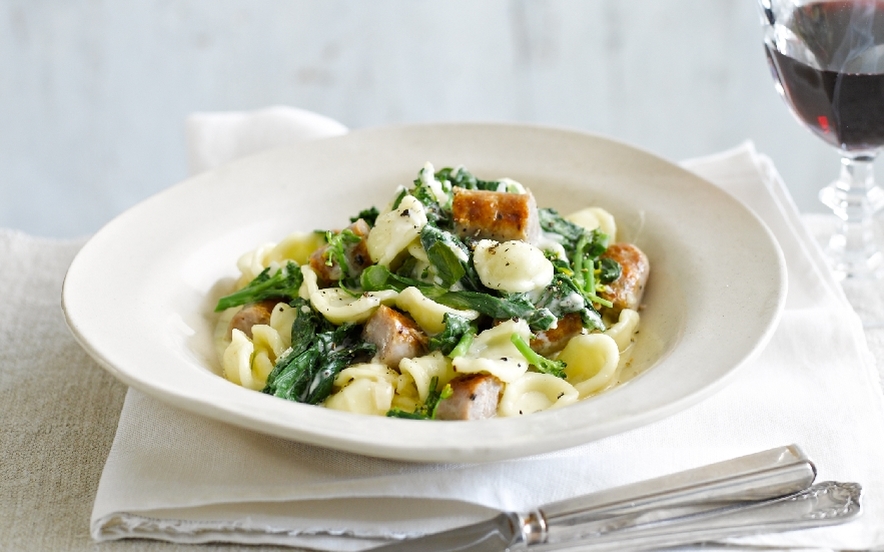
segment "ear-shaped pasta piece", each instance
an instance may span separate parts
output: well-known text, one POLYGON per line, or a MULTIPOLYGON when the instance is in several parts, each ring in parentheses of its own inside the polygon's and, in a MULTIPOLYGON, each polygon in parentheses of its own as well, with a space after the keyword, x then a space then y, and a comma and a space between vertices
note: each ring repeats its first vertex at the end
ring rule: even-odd
POLYGON ((576 336, 571 339, 559 355, 557 359, 566 362, 565 372, 567 379, 578 391, 581 399, 605 388, 614 383, 620 357, 617 345, 613 338, 601 333, 594 333, 576 336))
POLYGON ((507 384, 498 407, 498 416, 513 416, 529 414, 540 411, 565 406, 577 402, 579 395, 578 391, 566 381, 553 375, 533 372, 527 372, 512 383, 507 384))
POLYGON ((438 334, 444 330, 444 314, 449 313, 456 314, 470 320, 478 318, 479 312, 471 310, 457 310, 434 301, 426 297, 416 287, 409 287, 400 292, 396 299, 396 306, 409 313, 421 328, 430 335, 438 334))
POLYGON ((411 377, 417 390, 421 402, 425 402, 430 391, 429 387, 433 377, 438 378, 438 385, 443 386, 456 376, 449 359, 438 350, 428 355, 411 359, 407 358, 402 359, 399 364, 400 372, 411 377))
POLYGON ((300 265, 308 264, 311 253, 326 244, 324 234, 317 232, 294 232, 286 237, 272 248, 266 255, 266 260, 270 262, 276 262, 281 265, 289 260, 294 261, 300 265))
POLYGON ((386 290, 374 292, 365 292, 356 297, 341 288, 323 288, 310 295, 310 301, 315 310, 320 313, 329 321, 338 325, 349 322, 354 323, 365 322, 383 302, 394 300, 398 293, 392 290, 386 290))
POLYGON ((231 381, 250 389, 260 390, 265 386, 268 375, 272 370, 277 358, 287 348, 278 332, 269 325, 257 324, 252 327, 252 337, 251 341, 241 330, 233 329, 231 333, 231 342, 225 351, 222 361, 222 366, 225 376, 231 381))
POLYGON ((383 266, 389 266, 403 250, 419 237, 420 231, 427 222, 427 217, 422 203, 413 196, 405 195, 396 209, 379 216, 369 234, 366 243, 371 259, 376 263, 383 266))
POLYGON ((618 320, 616 323, 608 327, 604 333, 614 339, 618 346, 618 350, 622 353, 633 343, 633 337, 638 328, 640 316, 637 311, 630 309, 623 309, 620 313, 618 320))
POLYGON ((297 316, 297 311, 286 303, 282 302, 276 304, 271 312, 270 325, 279 335, 285 348, 291 347, 291 329, 294 321, 297 316))
POLYGON ((300 268, 303 278, 303 280, 298 292, 300 299, 309 300, 311 295, 315 293, 319 290, 318 283, 318 277, 315 271, 308 265, 301 265, 300 268))
POLYGON ((376 415, 384 415, 391 407, 397 382, 397 374, 384 365, 374 364, 357 364, 344 369, 338 375, 335 380, 335 387, 341 388, 325 400, 325 406, 329 408, 363 414, 376 415))
POLYGON ((474 250, 473 259, 477 274, 484 285, 490 288, 512 293, 527 292, 544 288, 552 281, 554 274, 554 267, 544 254, 542 250, 527 242, 518 240, 500 242, 484 239, 479 241, 474 250))
POLYGON ((416 385, 410 374, 403 372, 398 376, 395 388, 395 392, 392 403, 392 408, 397 408, 407 412, 414 412, 423 402, 420 398, 416 385))
POLYGON ((615 243, 617 229, 615 220, 612 214, 600 207, 587 207, 564 217, 570 221, 583 227, 588 230, 599 229, 607 235, 610 243, 615 243))
POLYGON ((236 264, 241 273, 238 287, 242 287, 260 274, 270 263, 269 257, 270 253, 276 245, 275 243, 266 243, 240 256, 236 264))
POLYGON ((494 376, 505 383, 509 383, 521 377, 527 370, 529 363, 512 342, 511 338, 512 334, 517 333, 528 342, 531 334, 527 323, 523 320, 508 320, 478 334, 464 356, 456 357, 451 361, 455 371, 462 374, 485 372, 494 376))
POLYGON ((254 346, 242 330, 234 329, 231 336, 231 342, 225 351, 222 360, 222 368, 225 376, 229 381, 252 390, 259 390, 264 386, 253 377, 251 369, 254 346))

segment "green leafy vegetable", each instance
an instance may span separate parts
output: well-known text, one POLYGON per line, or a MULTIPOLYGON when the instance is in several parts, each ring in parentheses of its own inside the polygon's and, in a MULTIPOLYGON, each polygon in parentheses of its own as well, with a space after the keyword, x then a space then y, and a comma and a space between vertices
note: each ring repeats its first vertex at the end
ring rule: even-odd
POLYGON ((373 206, 369 208, 361 211, 354 217, 350 217, 350 222, 353 223, 362 218, 371 228, 375 225, 377 217, 379 216, 379 210, 373 206))
POLYGON ((440 181, 449 181, 451 185, 471 190, 500 191, 516 192, 521 190, 514 189, 509 185, 498 180, 482 180, 477 178, 473 174, 463 167, 455 168, 444 168, 436 172, 436 178, 440 181))
POLYGON ((445 313, 443 317, 443 322, 445 329, 440 333, 434 336, 430 337, 428 344, 429 351, 439 350, 444 354, 451 357, 456 356, 451 354, 456 349, 459 351, 468 347, 476 333, 476 329, 473 323, 468 319, 457 314, 449 313, 445 313))
POLYGON ((440 229, 428 224, 422 230, 420 236, 421 244, 426 252, 435 277, 433 280, 436 285, 447 289, 458 283, 464 288, 469 290, 478 291, 485 289, 480 280, 471 261, 470 249, 460 239, 450 232, 440 229))
POLYGON ((512 294, 506 297, 497 296, 482 292, 464 290, 464 291, 448 291, 434 298, 437 302, 452 308, 475 310, 494 319, 527 318, 535 311, 535 307, 525 294, 512 294))
POLYGON ((238 291, 221 298, 215 307, 215 311, 219 312, 229 308, 273 298, 279 298, 288 301, 298 296, 298 292, 303 280, 303 276, 297 263, 289 261, 286 265, 278 269, 274 274, 270 275, 271 267, 266 268, 245 287, 238 291))
POLYGON ((579 248, 583 256, 595 258, 601 255, 607 249, 609 237, 598 229, 590 231, 562 217, 555 209, 547 208, 540 208, 538 212, 541 228, 546 232, 558 235, 562 238, 560 242, 564 248, 568 257, 573 260, 576 256, 579 248), (582 245, 578 248, 582 240, 582 245))
POLYGON ((335 377, 343 369, 361 357, 369 357, 376 352, 376 346, 363 340, 361 336, 361 326, 354 324, 333 325, 318 313, 309 308, 307 301, 300 299, 293 302, 293 306, 299 311, 292 328, 292 348, 281 355, 269 376, 263 392, 293 401, 314 404, 321 402, 331 393, 335 377))
POLYGON ((417 287, 423 291, 432 289, 434 287, 422 281, 412 278, 401 276, 392 272, 384 266, 378 265, 371 265, 364 270, 360 277, 360 283, 364 291, 377 291, 386 289, 390 289, 400 292, 409 287, 417 287))
POLYGON ((451 184, 444 180, 436 180, 434 174, 425 166, 419 172, 418 177, 409 193, 422 203, 429 223, 434 226, 451 227, 451 184))
POLYGON ((348 254, 355 245, 359 244, 363 239, 349 228, 340 232, 326 231, 326 240, 328 244, 325 254, 326 259, 324 263, 328 266, 332 266, 336 264, 340 267, 342 276, 341 280, 346 282, 352 285, 352 279, 358 275, 358 269, 350 265, 348 254))
POLYGON ((622 273, 622 267, 616 260, 606 257, 599 258, 599 266, 598 270, 599 274, 599 282, 602 284, 608 284, 619 279, 622 273))
POLYGON ((552 375, 561 378, 565 378, 565 372, 566 362, 549 359, 540 355, 531 349, 529 345, 520 334, 514 333, 511 337, 512 342, 529 363, 534 366, 539 372, 552 375))

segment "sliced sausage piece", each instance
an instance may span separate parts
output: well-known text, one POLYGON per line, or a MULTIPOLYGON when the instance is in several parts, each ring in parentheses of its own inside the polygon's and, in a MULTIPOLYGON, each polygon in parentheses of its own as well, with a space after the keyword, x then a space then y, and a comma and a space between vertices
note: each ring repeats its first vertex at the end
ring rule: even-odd
POLYGON ((478 190, 471 190, 455 187, 452 205, 452 212, 457 234, 461 237, 471 237, 477 239, 492 239, 497 241, 520 240, 537 243, 540 236, 539 217, 535 200, 530 192, 524 194, 478 190))
POLYGON ((363 330, 363 336, 366 341, 375 344, 378 348, 377 356, 379 361, 393 368, 398 368, 399 362, 404 358, 412 358, 426 354, 427 336, 411 317, 382 304, 371 316, 366 323, 363 330))
MULTIPOLYGON (((350 268, 350 275, 356 277, 372 262, 368 252, 366 239, 371 227, 361 218, 346 228, 360 238, 359 242, 346 247, 344 253, 350 268)), ((326 245, 314 251, 309 260, 311 268, 315 271, 321 284, 325 286, 340 280, 345 276, 339 263, 333 259, 329 262, 328 250, 330 246, 326 245)))
POLYGON ((613 306, 610 310, 616 315, 625 308, 635 310, 639 308, 647 282, 650 269, 649 261, 646 255, 635 245, 624 243, 617 243, 609 246, 602 256, 610 258, 618 262, 622 270, 621 276, 616 280, 608 285, 608 289, 599 295, 612 302, 613 306))
POLYGON ((259 302, 251 303, 244 305, 232 318, 228 327, 228 338, 232 333, 233 328, 244 332, 251 340, 252 336, 252 326, 259 324, 270 324, 272 310, 280 301, 276 299, 268 299, 259 302))
POLYGON ((493 375, 482 373, 460 375, 448 382, 452 389, 452 395, 440 401, 436 410, 436 418, 442 420, 474 420, 495 417, 503 386, 502 382, 493 375))
POLYGON ((568 313, 558 320, 556 327, 551 329, 537 332, 530 341, 530 346, 534 351, 543 356, 548 356, 553 353, 560 351, 565 347, 570 339, 575 336, 583 333, 583 324, 582 319, 579 313, 568 313))

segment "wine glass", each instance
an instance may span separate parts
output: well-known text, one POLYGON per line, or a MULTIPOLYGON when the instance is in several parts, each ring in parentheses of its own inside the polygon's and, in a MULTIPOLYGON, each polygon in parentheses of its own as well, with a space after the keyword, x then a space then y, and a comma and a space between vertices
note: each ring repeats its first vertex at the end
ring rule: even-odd
POLYGON ((777 90, 801 123, 819 137, 837 149, 841 157, 840 177, 820 191, 819 198, 837 217, 837 228, 825 247, 832 269, 865 326, 874 327, 884 324, 884 256, 876 215, 884 206, 884 191, 874 183, 873 166, 877 153, 884 144, 884 0, 759 0, 767 57, 777 90))

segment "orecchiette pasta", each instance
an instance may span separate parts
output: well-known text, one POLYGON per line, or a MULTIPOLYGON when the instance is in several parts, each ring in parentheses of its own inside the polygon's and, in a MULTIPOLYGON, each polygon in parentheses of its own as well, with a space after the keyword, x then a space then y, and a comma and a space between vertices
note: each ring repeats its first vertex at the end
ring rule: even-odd
POLYGON ((317 311, 324 315, 326 319, 335 324, 352 323, 360 323, 365 321, 382 302, 394 300, 397 294, 393 291, 375 292, 366 292, 355 298, 348 292, 339 288, 324 288, 310 295, 310 302, 317 311))
POLYGON ((634 244, 613 244, 617 229, 613 215, 600 207, 588 207, 563 218, 554 209, 539 209, 530 190, 512 179, 480 180, 461 167, 436 170, 427 162, 411 187, 400 186, 385 210, 365 209, 342 231, 293 232, 279 242, 263 244, 236 259, 240 273, 235 292, 219 300, 215 342, 224 376, 231 382, 275 396, 353 413, 439 419, 522 415, 566 406, 617 384, 620 362, 629 354, 639 323, 638 302, 621 301, 622 296, 639 301, 646 281, 619 277, 626 268, 646 276, 650 265, 634 244), (628 286, 614 300, 617 285, 628 286))
POLYGON ((406 195, 401 200, 399 206, 395 209, 378 217, 374 227, 368 235, 367 244, 368 251, 373 261, 382 266, 389 266, 403 250, 407 248, 419 235, 422 228, 427 222, 427 218, 422 202, 410 195, 406 195))
POLYGON ((540 411, 569 405, 577 401, 579 394, 576 388, 563 379, 547 374, 527 372, 518 379, 507 385, 500 401, 498 411, 500 416, 512 416, 528 414, 540 411))
POLYGON ((568 381, 572 383, 579 393, 580 399, 602 390, 614 382, 614 377, 618 367, 620 354, 616 343, 609 335, 597 333, 580 335, 571 339, 559 355, 559 359, 566 363, 565 371, 568 381))
POLYGON ((237 267, 241 274, 240 281, 243 285, 256 277, 266 268, 270 265, 269 255, 273 250, 276 244, 269 243, 258 247, 251 251, 246 253, 239 258, 237 262, 237 267))
POLYGON ((616 241, 616 235, 617 229, 614 217, 605 209, 598 207, 587 207, 571 214, 566 217, 569 220, 580 225, 588 230, 592 230, 598 228, 610 237, 612 242, 616 241))
POLYGON ((529 363, 512 342, 511 335, 516 334, 527 340, 531 334, 529 327, 524 320, 509 320, 482 332, 477 336, 464 356, 454 357, 453 362, 454 371, 463 374, 484 372, 493 375, 503 382, 508 383, 515 381, 527 371, 529 363))
POLYGON ((335 387, 340 388, 325 401, 325 407, 362 414, 383 415, 391 408, 397 382, 398 374, 384 365, 374 364, 358 364, 342 370, 335 380, 335 387))
POLYGON ((617 322, 606 329, 604 333, 613 338, 617 345, 620 352, 623 353, 632 343, 634 334, 637 330, 640 319, 640 315, 637 311, 630 309, 623 309, 620 314, 617 322))
POLYGON ((325 243, 325 239, 321 232, 294 232, 275 245, 267 254, 267 261, 279 263, 290 260, 302 265, 307 263, 311 254, 325 243))
POLYGON ((485 239, 476 244, 473 255, 476 270, 483 284, 490 288, 512 293, 533 291, 544 288, 551 283, 554 273, 553 265, 545 256, 542 250, 527 242, 514 240, 501 242, 485 239))
POLYGON ((286 303, 280 302, 275 305, 271 313, 270 325, 278 334, 283 344, 283 349, 287 348, 291 346, 291 328, 298 312, 286 303))
POLYGON ((437 334, 445 330, 444 319, 445 314, 455 314, 471 320, 477 319, 480 315, 477 311, 467 310, 460 310, 445 306, 426 297, 416 287, 408 287, 398 294, 396 298, 396 306, 409 313, 422 329, 431 335, 437 334))
POLYGON ((399 362, 399 371, 410 376, 415 385, 420 401, 426 401, 430 391, 430 384, 433 377, 437 378, 439 385, 444 385, 457 375, 453 368, 451 360, 437 350, 428 355, 414 358, 405 358, 399 362))

